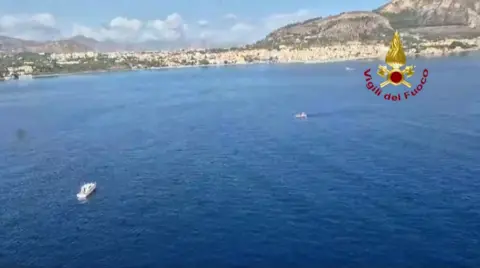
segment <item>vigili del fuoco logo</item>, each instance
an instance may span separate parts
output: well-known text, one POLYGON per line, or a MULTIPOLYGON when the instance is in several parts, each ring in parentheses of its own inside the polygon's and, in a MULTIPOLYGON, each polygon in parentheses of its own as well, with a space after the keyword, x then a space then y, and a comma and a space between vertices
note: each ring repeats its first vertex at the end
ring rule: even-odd
POLYGON ((422 77, 419 84, 412 90, 412 85, 406 80, 415 74, 415 65, 407 66, 402 70, 401 68, 406 65, 406 58, 398 31, 395 32, 388 51, 386 57, 385 61, 388 66, 380 65, 379 66, 376 74, 386 80, 378 86, 371 81, 372 77, 370 73, 371 69, 367 69, 364 73, 366 81, 366 88, 378 96, 382 96, 386 100, 396 101, 407 100, 407 99, 417 95, 423 88, 427 82, 427 78, 429 73, 427 69, 423 69, 422 77), (395 92, 396 93, 383 92, 383 88, 388 85, 398 86, 402 85, 408 88, 403 94, 395 92), (391 69, 388 68, 389 65, 391 69))

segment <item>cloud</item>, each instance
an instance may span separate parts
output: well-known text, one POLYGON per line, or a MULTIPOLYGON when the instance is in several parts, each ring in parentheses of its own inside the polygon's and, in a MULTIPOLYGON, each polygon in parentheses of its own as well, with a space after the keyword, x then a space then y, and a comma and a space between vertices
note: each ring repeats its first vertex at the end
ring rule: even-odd
POLYGON ((115 28, 133 31, 138 31, 142 27, 143 23, 140 21, 136 19, 130 19, 122 17, 117 17, 110 21, 109 27, 113 29, 115 28))
POLYGON ((121 41, 134 40, 139 38, 139 30, 143 27, 143 23, 136 19, 130 19, 123 17, 117 17, 113 19, 106 25, 97 29, 93 29, 85 26, 75 24, 73 27, 73 35, 84 35, 84 36, 100 40, 117 40, 121 41))
POLYGON ((255 27, 249 24, 245 23, 238 22, 229 29, 233 32, 249 32, 255 29, 255 27))
POLYGON ((291 23, 303 21, 315 17, 315 12, 305 9, 301 9, 291 13, 278 13, 267 16, 256 21, 242 21, 238 19, 238 17, 233 14, 228 14, 222 17, 225 19, 229 18, 235 22, 227 27, 228 24, 224 24, 224 28, 217 29, 211 27, 207 30, 201 31, 200 36, 210 47, 219 46, 226 46, 241 45, 255 42, 263 38, 272 31, 291 23))
POLYGON ((4 15, 0 17, 0 35, 4 35, 12 37, 27 39, 44 40, 52 39, 57 38, 61 35, 60 30, 56 28, 56 21, 53 15, 46 13, 39 13, 37 14, 22 14, 4 15))
POLYGON ((232 46, 241 45, 254 42, 258 40, 264 34, 254 25, 249 23, 243 22, 237 22, 229 27, 221 28, 210 28, 200 31, 198 38, 201 42, 202 46, 209 47, 228 47, 232 46))
POLYGON ((263 19, 264 27, 270 31, 271 31, 288 24, 302 21, 315 17, 313 13, 313 12, 310 11, 305 9, 302 9, 292 13, 285 13, 273 14, 263 19))
POLYGON ((209 25, 209 22, 205 20, 201 20, 197 21, 197 24, 201 27, 205 27, 209 25))
POLYGON ((199 20, 192 24, 188 24, 178 13, 171 14, 164 19, 159 19, 142 22, 140 20, 122 17, 117 17, 112 20, 105 26, 94 29, 79 25, 74 25, 73 35, 83 35, 100 40, 112 40, 122 42, 139 42, 148 41, 163 42, 172 45, 184 45, 188 46, 193 44, 212 47, 219 46, 228 46, 241 45, 251 43, 263 38, 273 30, 291 23, 305 20, 314 17, 314 13, 306 9, 302 9, 295 12, 272 14, 266 17, 252 21, 241 20, 235 15, 231 13, 223 16, 223 19, 227 19, 231 22, 214 23, 204 20, 199 20))
POLYGON ((215 32, 218 34, 211 34, 211 37, 220 42, 223 42, 239 44, 246 44, 255 42, 263 38, 272 31, 291 23, 303 21, 315 17, 314 12, 305 9, 301 9, 291 13, 282 13, 272 14, 255 22, 242 22, 234 15, 228 17, 235 18, 236 22, 226 33, 225 31, 215 32))
POLYGON ((163 41, 173 42, 174 41, 178 41, 184 38, 188 29, 188 25, 184 21, 181 16, 177 13, 173 13, 164 20, 154 20, 148 22, 144 32, 143 38, 140 38, 140 42, 144 39, 163 41), (147 36, 149 38, 145 38, 147 36))
POLYGON ((231 20, 237 20, 238 17, 234 14, 232 13, 227 13, 229 14, 225 14, 223 17, 224 19, 231 20))
POLYGON ((139 20, 122 17, 117 17, 113 19, 105 26, 97 28, 92 28, 76 24, 74 25, 72 35, 82 35, 102 41, 109 40, 122 42, 149 41, 153 40, 169 42, 173 42, 181 39, 185 36, 185 32, 188 30, 188 26, 177 12, 169 15, 163 20, 159 19, 143 22, 139 20))

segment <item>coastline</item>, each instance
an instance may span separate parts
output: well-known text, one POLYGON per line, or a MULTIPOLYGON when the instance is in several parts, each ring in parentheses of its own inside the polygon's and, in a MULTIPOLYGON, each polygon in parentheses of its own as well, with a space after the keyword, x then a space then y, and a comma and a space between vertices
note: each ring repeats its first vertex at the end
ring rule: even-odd
POLYGON ((32 79, 45 79, 61 77, 67 76, 82 75, 93 75, 105 73, 127 72, 140 71, 170 70, 176 69, 199 68, 211 68, 233 66, 237 66, 260 65, 265 64, 276 65, 299 64, 322 64, 338 62, 342 62, 362 60, 373 60, 377 58, 362 58, 360 59, 342 59, 324 60, 302 61, 275 62, 262 62, 240 63, 236 63, 201 65, 189 65, 167 66, 154 67, 139 69, 133 69, 127 68, 119 70, 118 69, 112 70, 85 71, 79 72, 62 73, 42 74, 32 75, 32 79))
POLYGON ((88 71, 74 72, 56 73, 40 74, 32 75, 33 80, 34 79, 40 79, 53 78, 65 76, 80 75, 87 75, 105 73, 121 72, 128 71, 136 71, 128 68, 124 68, 126 69, 112 69, 104 70, 88 71))
MULTIPOLYGON (((277 61, 271 61, 261 60, 250 62, 238 62, 228 63, 218 62, 215 64, 207 64, 203 65, 199 64, 191 65, 181 65, 163 66, 143 68, 120 68, 101 70, 93 70, 77 72, 53 73, 32 75, 32 79, 40 79, 53 78, 65 76, 82 75, 91 75, 105 73, 128 72, 132 71, 161 70, 191 68, 210 68, 215 67, 238 66, 242 66, 264 64, 320 64, 335 63, 353 61, 370 61, 381 60, 383 57, 383 53, 375 56, 371 55, 366 56, 346 57, 335 57, 324 59, 301 60, 297 59, 277 61)), ((407 57, 412 58, 436 58, 453 56, 464 53, 480 52, 480 48, 472 48, 468 49, 462 49, 451 51, 447 53, 440 51, 434 51, 437 53, 420 53, 416 54, 412 53, 407 53, 407 57)))

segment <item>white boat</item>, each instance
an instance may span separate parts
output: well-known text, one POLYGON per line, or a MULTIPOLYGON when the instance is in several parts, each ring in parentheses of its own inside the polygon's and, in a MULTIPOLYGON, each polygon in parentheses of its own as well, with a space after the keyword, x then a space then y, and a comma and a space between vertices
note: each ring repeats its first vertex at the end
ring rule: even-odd
POLYGON ((87 183, 83 185, 82 186, 79 193, 77 193, 77 198, 80 199, 85 199, 95 191, 96 187, 96 183, 94 182, 90 183, 87 183))
POLYGON ((307 118, 307 114, 305 112, 301 112, 303 113, 297 114, 294 116, 297 118, 306 119, 307 118))

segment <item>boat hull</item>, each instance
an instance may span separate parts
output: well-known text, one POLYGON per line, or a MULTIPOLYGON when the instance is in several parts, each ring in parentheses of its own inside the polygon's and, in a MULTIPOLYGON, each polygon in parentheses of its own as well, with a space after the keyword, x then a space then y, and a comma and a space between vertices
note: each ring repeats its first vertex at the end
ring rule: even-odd
POLYGON ((89 190, 85 192, 81 192, 77 193, 77 198, 81 200, 86 199, 93 193, 94 193, 96 189, 96 185, 94 185, 89 189, 87 189, 89 190))

